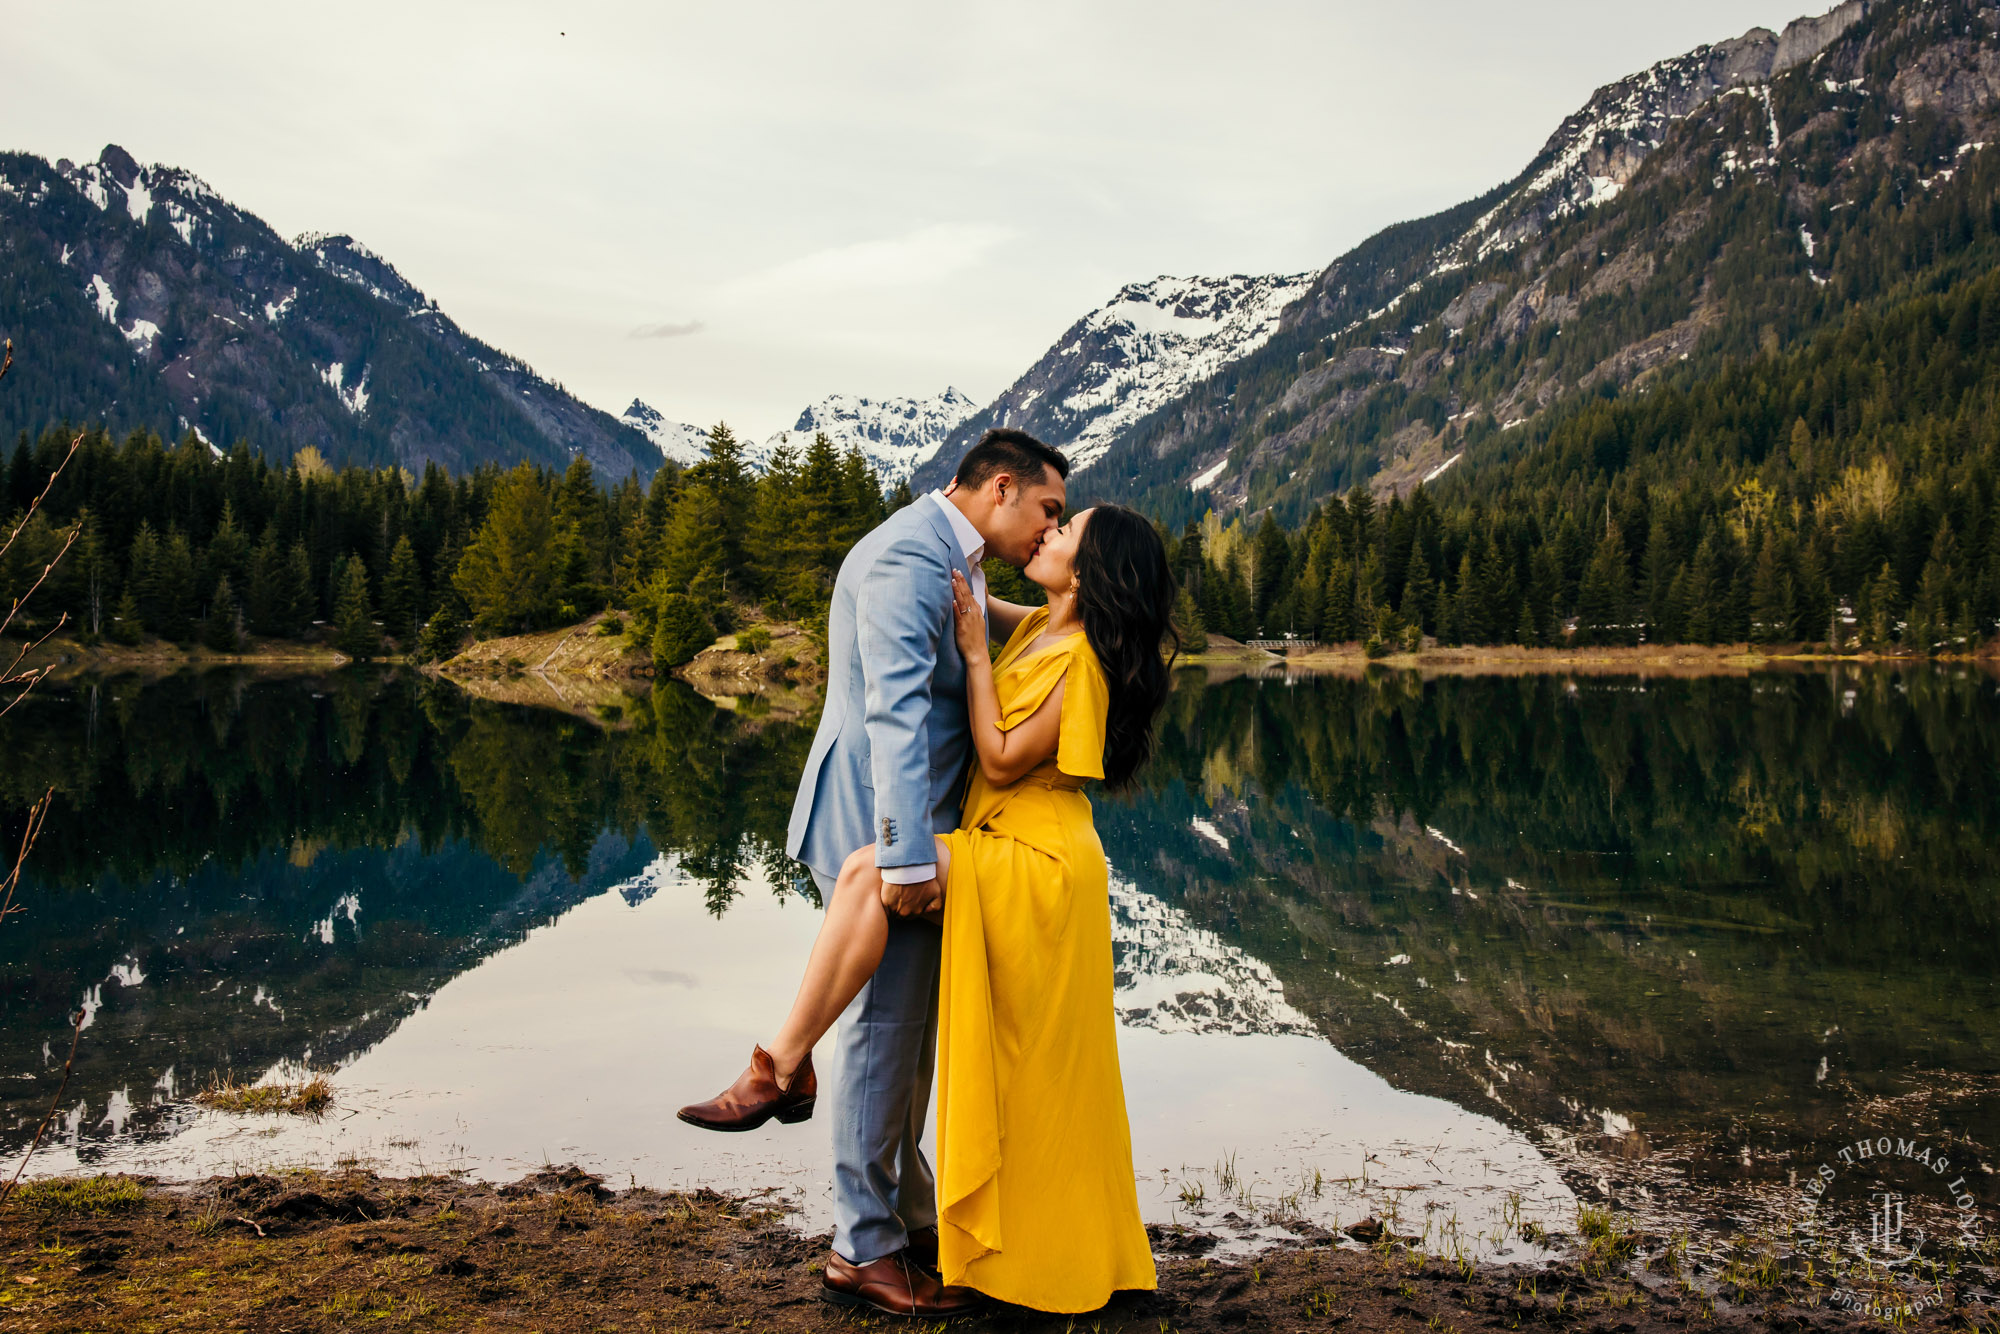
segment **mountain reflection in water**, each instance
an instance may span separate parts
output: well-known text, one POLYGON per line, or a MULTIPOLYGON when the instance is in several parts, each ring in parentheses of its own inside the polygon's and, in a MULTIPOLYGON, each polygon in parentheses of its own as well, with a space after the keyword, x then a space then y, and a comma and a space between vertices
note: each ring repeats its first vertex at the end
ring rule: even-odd
MULTIPOLYGON (((1477 1233, 1514 1191, 1563 1221, 1570 1190, 1659 1214, 1772 1189, 1864 1132, 1920 1134, 1990 1167, 2000 1111, 1993 938, 2000 885, 2000 699, 1989 677, 1952 668, 1854 669, 1697 679, 1181 676, 1143 789, 1095 803, 1110 862, 1121 1043, 1149 1218, 1352 1221, 1399 1185, 1410 1232, 1453 1216, 1477 1233)), ((47 690, 0 722, 7 836, 45 785, 60 795, 0 955, 0 1152, 17 1153, 55 1089, 73 1006, 90 1014, 48 1169, 91 1164, 203 1172, 255 1161, 362 1159, 507 1173, 568 1156, 649 1181, 777 1187, 817 1216, 823 1211, 824 1133, 704 1137, 671 1121, 672 1106, 725 1080, 787 1002, 817 917, 778 848, 812 725, 719 710, 675 684, 592 719, 483 703, 415 674, 351 670, 305 682, 218 673, 47 690), (185 1098, 211 1076, 333 1065, 344 1113, 325 1123, 276 1125, 194 1111, 185 1098)))

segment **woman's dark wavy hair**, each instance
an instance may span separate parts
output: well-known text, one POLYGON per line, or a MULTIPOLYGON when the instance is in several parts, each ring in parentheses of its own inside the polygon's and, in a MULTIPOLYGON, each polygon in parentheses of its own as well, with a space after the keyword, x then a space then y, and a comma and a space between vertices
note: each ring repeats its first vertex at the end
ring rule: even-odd
POLYGON ((1106 675, 1110 690, 1104 762, 1106 786, 1116 789, 1128 785, 1151 754, 1154 722, 1170 688, 1170 661, 1161 650, 1170 641, 1176 654, 1181 640, 1171 618, 1177 592, 1164 544, 1151 523, 1135 511, 1112 504, 1092 508, 1073 559, 1077 588, 1076 608, 1088 641, 1106 675))

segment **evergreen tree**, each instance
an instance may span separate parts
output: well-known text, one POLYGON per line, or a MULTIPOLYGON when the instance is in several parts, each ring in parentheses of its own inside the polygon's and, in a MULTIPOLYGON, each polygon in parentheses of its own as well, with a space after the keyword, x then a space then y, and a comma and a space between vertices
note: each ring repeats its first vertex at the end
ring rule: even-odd
POLYGON ((1918 653, 1931 653, 1938 643, 1951 635, 1954 624, 1958 619, 1956 562, 1957 544, 1946 517, 1937 528, 1909 610, 1904 644, 1918 653))
POLYGON ((1174 621, 1180 632, 1182 647, 1189 654, 1198 654, 1206 652, 1208 646, 1207 633, 1199 608, 1187 587, 1183 585, 1178 591, 1175 604, 1174 621))
POLYGON ((1892 652, 1896 644, 1896 632, 1901 606, 1900 589, 1890 562, 1884 561, 1874 579, 1870 581, 1865 592, 1862 626, 1863 645, 1869 650, 1879 652, 1892 652))
POLYGON ((1782 559, 1775 530, 1766 528, 1752 576, 1751 639, 1757 642, 1773 642, 1790 639, 1797 613, 1795 587, 1782 559))
POLYGON ((1576 642, 1580 644, 1617 644, 1633 642, 1636 636, 1631 625, 1631 581, 1626 552, 1618 527, 1614 524, 1609 526, 1587 565, 1580 585, 1576 642))
POLYGON ((1655 627, 1654 643, 1681 643, 1689 640, 1688 628, 1692 602, 1691 594, 1692 576, 1689 566, 1683 562, 1675 570, 1669 582, 1659 624, 1655 627))
POLYGON ((247 579, 252 544, 237 522, 234 503, 225 497, 217 528, 208 543, 201 572, 202 588, 214 589, 218 580, 230 579, 232 589, 242 587, 247 579))
POLYGON ((533 464, 523 463, 504 475, 494 489, 486 520, 466 550, 452 580, 470 609, 474 631, 483 636, 553 624, 555 611, 554 524, 549 493, 533 464))
POLYGON ((178 643, 187 642, 193 637, 197 571, 192 548, 185 534, 174 528, 159 545, 159 556, 152 575, 153 599, 158 619, 155 629, 160 636, 178 643))
POLYGON ((417 657, 424 662, 439 662, 455 656, 459 651, 468 629, 469 620, 463 600, 455 589, 448 588, 439 599, 437 607, 424 625, 417 644, 417 657))
POLYGON ((315 598, 308 550, 302 541, 295 541, 290 548, 283 573, 283 593, 282 612, 290 635, 303 635, 310 629, 319 609, 315 598))
POLYGON ((338 579, 334 621, 334 648, 352 658, 369 658, 380 654, 381 643, 370 603, 366 566, 357 554, 350 554, 342 564, 338 579))
POLYGON ((1274 636, 1285 628, 1270 618, 1271 609, 1285 591, 1289 559, 1289 545, 1282 530, 1268 511, 1252 542, 1251 589, 1251 618, 1265 637, 1274 636))
POLYGON ((107 631, 107 636, 115 643, 132 647, 142 642, 144 626, 139 603, 132 586, 128 583, 115 606, 107 631))
POLYGON ((1461 557, 1450 616, 1450 643, 1484 644, 1491 641, 1487 626, 1487 601, 1481 588, 1472 553, 1469 549, 1461 557))
POLYGON ((423 584, 414 546, 407 534, 399 538, 393 549, 388 570, 382 582, 381 612, 385 628, 406 649, 416 643, 422 623, 423 584))
POLYGON ((1322 638, 1328 643, 1346 643, 1358 639, 1355 615, 1355 571, 1345 558, 1335 558, 1327 576, 1322 617, 1322 638))
POLYGON ((286 557, 278 542, 276 527, 266 529, 253 554, 246 600, 247 623, 252 632, 265 637, 285 636, 295 632, 289 601, 286 557))
POLYGON ((1541 633, 1531 605, 1528 601, 1522 600, 1520 616, 1516 626, 1515 641, 1526 647, 1536 647, 1541 645, 1541 633))
POLYGON ((1420 543, 1413 547, 1407 569, 1400 610, 1403 621, 1410 625, 1435 631, 1436 582, 1431 578, 1428 562, 1420 543))
POLYGON ((74 580, 78 584, 81 604, 81 628, 90 641, 104 635, 108 597, 116 572, 109 545, 94 514, 87 506, 79 514, 78 522, 80 530, 75 549, 65 563, 72 566, 74 580))
POLYGON ((207 648, 224 653, 235 653, 241 648, 241 617, 239 607, 227 575, 220 577, 209 603, 208 613, 203 623, 202 642, 207 648))

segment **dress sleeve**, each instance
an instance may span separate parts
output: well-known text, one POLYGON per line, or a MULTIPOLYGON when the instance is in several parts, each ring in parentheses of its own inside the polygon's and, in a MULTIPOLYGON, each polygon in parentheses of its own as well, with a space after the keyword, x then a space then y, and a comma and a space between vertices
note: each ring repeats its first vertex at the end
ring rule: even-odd
POLYGON ((1081 634, 1076 635, 1072 646, 1033 658, 1009 684, 1011 689, 995 725, 1005 732, 1024 722, 1040 708, 1057 684, 1066 681, 1056 758, 1059 770, 1074 777, 1103 779, 1102 763, 1108 706, 1108 687, 1100 667, 1081 634))
POLYGON ((1067 676, 1057 755, 1058 769, 1072 777, 1102 780, 1108 706, 1108 686, 1100 665, 1079 633, 1077 648, 1068 655, 1072 660, 1067 676))

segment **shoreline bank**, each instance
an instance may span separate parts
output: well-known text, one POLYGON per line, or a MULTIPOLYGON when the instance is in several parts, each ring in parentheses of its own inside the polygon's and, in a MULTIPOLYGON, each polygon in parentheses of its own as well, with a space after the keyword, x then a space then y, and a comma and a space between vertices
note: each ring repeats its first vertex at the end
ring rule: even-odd
MULTIPOLYGON (((827 1237, 802 1235, 778 1209, 713 1191, 608 1190, 601 1178, 572 1168, 546 1168, 501 1187, 447 1176, 387 1178, 363 1171, 222 1177, 184 1184, 129 1177, 38 1179, 0 1211, 0 1312, 9 1328, 25 1330, 216 1328, 334 1331, 365 1323, 420 1329, 513 1328, 568 1334, 607 1329, 814 1331, 853 1327, 857 1317, 817 1300, 827 1237)), ((1358 1223, 1349 1236, 1305 1235, 1237 1263, 1209 1259, 1214 1240, 1196 1231, 1153 1227, 1159 1291, 1121 1294, 1087 1319, 1093 1330, 1209 1334, 1245 1329, 1445 1331, 1529 1326, 1636 1334, 1685 1329, 1844 1329, 1882 1322, 1832 1304, 1826 1280, 1746 1263, 1708 1276, 1682 1266, 1671 1241, 1621 1232, 1608 1217, 1547 1266, 1477 1266, 1413 1249, 1358 1223)), ((1895 1322, 1903 1329, 1963 1328, 1991 1321, 1968 1269, 1945 1283, 1936 1305, 1895 1322)), ((951 1324, 959 1330, 1069 1331, 1073 1318, 1002 1307, 951 1324)))

